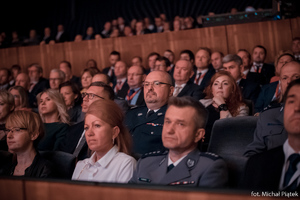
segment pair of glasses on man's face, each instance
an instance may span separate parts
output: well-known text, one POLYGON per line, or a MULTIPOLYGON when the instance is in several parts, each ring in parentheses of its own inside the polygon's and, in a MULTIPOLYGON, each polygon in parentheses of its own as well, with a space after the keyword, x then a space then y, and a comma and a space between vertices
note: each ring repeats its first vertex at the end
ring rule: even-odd
POLYGON ((14 127, 16 128, 6 129, 4 131, 6 135, 11 132, 14 134, 17 133, 19 133, 23 130, 27 130, 27 128, 22 128, 14 127))
POLYGON ((87 95, 87 97, 89 100, 93 100, 95 96, 96 97, 97 97, 103 99, 105 98, 102 97, 92 93, 88 93, 84 92, 83 94, 82 92, 82 98, 85 98, 87 95))
POLYGON ((156 81, 152 82, 153 83, 149 82, 145 82, 144 81, 143 86, 147 88, 148 87, 153 86, 155 88, 161 87, 163 85, 169 85, 170 87, 170 84, 162 82, 156 81))

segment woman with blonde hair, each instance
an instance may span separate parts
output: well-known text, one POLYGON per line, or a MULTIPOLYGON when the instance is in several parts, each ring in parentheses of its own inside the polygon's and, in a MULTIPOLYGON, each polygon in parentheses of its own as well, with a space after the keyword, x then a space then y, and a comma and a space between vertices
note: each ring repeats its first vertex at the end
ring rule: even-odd
POLYGON ((51 89, 47 89, 46 91, 39 93, 37 97, 38 107, 39 113, 44 124, 46 132, 44 139, 40 143, 38 147, 39 150, 56 150, 66 134, 68 130, 69 124, 69 114, 68 116, 66 105, 62 96, 57 90, 51 89))
POLYGON ((5 163, 1 171, 1 175, 14 176, 35 177, 44 178, 49 177, 53 177, 54 175, 53 165, 48 161, 42 158, 39 154, 37 150, 37 146, 39 142, 44 136, 44 130, 43 125, 41 119, 39 115, 33 112, 29 111, 20 110, 18 111, 14 111, 7 119, 5 132, 7 136, 7 143, 9 151, 15 155, 12 161, 13 162, 5 163))
POLYGON ((131 137, 123 122, 124 120, 124 114, 116 103, 110 100, 97 100, 91 104, 85 116, 85 123, 84 127, 86 140, 89 148, 93 153, 90 158, 78 162, 74 171, 72 178, 74 180, 80 180, 104 182, 112 182, 127 183, 132 176, 134 170, 136 165, 136 160, 127 154, 131 154, 131 137))

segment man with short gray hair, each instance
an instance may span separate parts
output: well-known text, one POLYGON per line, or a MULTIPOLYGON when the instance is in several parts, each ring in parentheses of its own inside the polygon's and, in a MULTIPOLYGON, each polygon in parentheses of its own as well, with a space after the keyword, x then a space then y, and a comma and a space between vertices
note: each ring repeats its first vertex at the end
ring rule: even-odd
POLYGON ((59 85, 64 82, 65 78, 65 74, 62 70, 58 69, 53 69, 50 71, 49 80, 50 88, 53 89, 57 90, 59 89, 59 85))

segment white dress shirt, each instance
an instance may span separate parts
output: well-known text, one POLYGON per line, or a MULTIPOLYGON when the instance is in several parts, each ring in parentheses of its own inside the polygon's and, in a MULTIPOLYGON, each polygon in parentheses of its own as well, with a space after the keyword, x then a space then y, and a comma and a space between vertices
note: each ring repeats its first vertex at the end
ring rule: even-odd
POLYGON ((96 181, 97 182, 108 182, 127 183, 132 176, 136 166, 136 160, 132 157, 124 153, 118 152, 118 148, 116 145, 108 151, 102 158, 95 162, 95 153, 93 153, 91 157, 84 160, 78 162, 73 173, 72 180, 96 181))

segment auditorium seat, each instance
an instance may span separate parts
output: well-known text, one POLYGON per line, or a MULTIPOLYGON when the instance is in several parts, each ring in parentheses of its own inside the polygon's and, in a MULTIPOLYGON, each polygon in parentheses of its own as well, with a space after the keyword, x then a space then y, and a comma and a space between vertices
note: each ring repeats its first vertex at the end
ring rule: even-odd
POLYGON ((256 127, 257 117, 253 116, 244 116, 242 117, 237 117, 222 119, 216 121, 213 126, 210 140, 208 148, 208 151, 216 154, 220 156, 224 159, 228 166, 229 174, 229 181, 228 186, 231 188, 237 188, 242 178, 244 172, 244 168, 247 160, 247 158, 242 156, 247 145, 252 142, 254 132, 256 127))
POLYGON ((252 100, 248 99, 244 99, 245 104, 248 106, 249 110, 249 116, 253 116, 254 114, 254 104, 252 100))
POLYGON ((71 179, 73 172, 75 168, 76 162, 76 157, 73 155, 65 152, 57 151, 41 151, 39 152, 42 157, 48 160, 53 163, 56 168, 58 174, 58 178, 67 179, 71 179))

